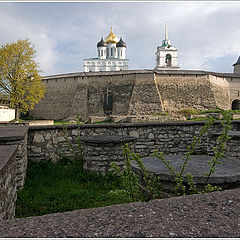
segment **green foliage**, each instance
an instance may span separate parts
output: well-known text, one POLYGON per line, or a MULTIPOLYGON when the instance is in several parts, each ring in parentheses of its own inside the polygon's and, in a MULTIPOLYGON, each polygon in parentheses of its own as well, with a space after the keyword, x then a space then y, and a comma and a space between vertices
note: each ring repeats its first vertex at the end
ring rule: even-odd
POLYGON ((225 111, 221 113, 223 114, 223 119, 221 122, 222 126, 222 130, 220 135, 217 139, 218 144, 217 145, 217 146, 213 148, 214 152, 214 157, 208 163, 209 167, 210 165, 210 169, 209 173, 205 174, 207 175, 207 178, 205 184, 206 186, 208 182, 210 177, 215 171, 215 167, 222 163, 218 160, 224 156, 223 153, 227 146, 226 143, 232 138, 228 136, 229 131, 232 129, 231 121, 232 115, 231 111, 225 111))
POLYGON ((180 114, 193 115, 203 114, 210 113, 221 113, 225 110, 218 108, 214 109, 203 110, 191 109, 184 109, 179 111, 180 114))
POLYGON ((222 113, 224 110, 220 108, 216 108, 216 109, 201 110, 198 110, 197 113, 198 114, 213 113, 222 113))
POLYGON ((54 125, 69 125, 74 124, 74 123, 63 120, 54 120, 54 125))
POLYGON ((28 39, 24 40, 18 40, 17 42, 9 43, 5 44, 0 47, 0 95, 7 96, 11 99, 11 105, 18 111, 18 110, 24 113, 28 111, 33 109, 35 104, 39 102, 44 95, 46 89, 44 85, 41 80, 39 66, 34 59, 36 56, 36 52, 32 46, 28 39))
POLYGON ((18 191, 18 196, 16 206, 16 218, 35 216, 60 212, 70 211, 78 209, 98 207, 101 207, 115 204, 126 203, 131 201, 130 197, 121 190, 121 186, 119 178, 110 173, 105 176, 94 172, 80 172, 75 165, 68 162, 67 160, 67 164, 62 163, 55 164, 49 161, 40 163, 34 162, 29 162, 27 173, 26 181, 23 189, 18 191))
POLYGON ((240 114, 240 110, 232 110, 230 111, 234 114, 240 114))
MULTIPOLYGON (((209 117, 196 117, 198 118, 193 118, 187 120, 189 121, 208 121, 209 117)), ((216 118, 215 117, 215 119, 216 119, 216 118)))
POLYGON ((78 124, 84 124, 84 123, 81 119, 81 118, 77 113, 76 118, 76 120, 69 122, 71 121, 63 120, 54 120, 54 125, 63 125, 78 124))
MULTIPOLYGON (((231 111, 222 111, 223 118, 222 119, 222 130, 220 135, 218 138, 218 145, 214 149, 214 157, 208 163, 210 167, 209 172, 205 174, 207 176, 203 190, 199 191, 191 173, 186 173, 186 167, 191 157, 191 155, 196 154, 196 146, 201 142, 203 137, 207 134, 211 127, 214 121, 214 119, 210 117, 203 127, 199 131, 199 135, 194 137, 192 142, 184 156, 179 167, 179 171, 172 167, 169 160, 164 157, 162 152, 155 151, 153 155, 160 159, 174 177, 176 185, 174 186, 175 196, 190 194, 211 192, 212 191, 221 190, 221 187, 213 186, 208 183, 210 176, 215 172, 215 168, 221 163, 219 160, 223 156, 223 152, 226 148, 226 143, 230 138, 228 135, 228 133, 231 128, 231 118, 232 114, 231 111)), ((160 178, 155 176, 148 171, 145 167, 139 155, 134 153, 130 151, 127 144, 123 146, 123 151, 125 158, 125 168, 122 169, 116 165, 116 163, 111 163, 112 168, 114 168, 117 175, 119 175, 123 184, 123 188, 128 192, 130 196, 133 201, 142 200, 148 200, 160 197, 161 195, 161 191, 160 178), (131 160, 136 162, 142 173, 142 180, 138 174, 134 173, 131 167, 131 160)))
POLYGON ((161 152, 155 151, 153 155, 161 160, 163 163, 169 170, 174 177, 175 179, 176 185, 174 189, 175 193, 175 195, 185 195, 187 189, 185 184, 184 183, 184 177, 187 177, 187 182, 189 186, 189 190, 191 190, 191 192, 196 193, 196 183, 194 183, 193 178, 190 173, 185 174, 185 169, 188 162, 191 158, 189 156, 196 152, 195 151, 196 146, 200 143, 203 137, 208 131, 212 125, 213 123, 213 118, 209 118, 205 125, 201 128, 199 132, 199 136, 194 136, 194 138, 190 146, 188 146, 188 150, 189 151, 184 154, 185 155, 182 159, 182 163, 179 168, 180 168, 180 171, 176 171, 170 164, 169 160, 167 161, 161 152))
POLYGON ((125 157, 124 163, 126 168, 122 169, 114 162, 111 163, 111 167, 115 170, 115 174, 120 177, 122 185, 122 187, 128 194, 132 200, 133 201, 137 201, 141 199, 142 197, 140 189, 139 178, 139 176, 135 174, 132 170, 131 165, 131 161, 130 157, 127 153, 128 147, 127 145, 124 145, 123 149, 123 153, 125 157))
POLYGON ((179 113, 185 115, 189 115, 198 114, 198 110, 192 109, 182 109, 184 110, 180 110, 179 113))
POLYGON ((130 197, 132 201, 147 200, 147 201, 153 199, 161 197, 161 191, 160 178, 149 172, 145 167, 139 155, 134 153, 129 149, 128 144, 123 145, 123 153, 125 158, 124 161, 124 168, 121 169, 115 162, 111 162, 111 167, 114 169, 116 174, 120 177, 122 184, 123 189, 128 192, 130 197), (136 162, 142 173, 142 177, 135 173, 132 169, 131 164, 131 160, 136 162))
MULTIPOLYGON (((81 144, 80 133, 80 128, 81 120, 79 116, 77 116, 77 120, 78 128, 77 127, 78 132, 77 139, 77 146, 75 146, 72 144, 72 140, 69 136, 67 128, 65 124, 63 124, 63 128, 65 135, 65 136, 67 143, 68 150, 69 150, 72 156, 72 162, 82 173, 83 169, 84 161, 82 148, 81 144)), ((58 151, 58 153, 60 156, 61 161, 69 160, 69 156, 68 158, 64 153, 58 151)))
POLYGON ((162 112, 158 113, 154 113, 153 116, 168 116, 170 114, 167 112, 162 112))
POLYGON ((228 135, 229 130, 232 128, 231 123, 231 119, 232 115, 231 111, 222 111, 223 118, 221 122, 222 124, 222 130, 220 135, 217 139, 218 143, 216 147, 214 147, 214 157, 208 163, 209 167, 210 165, 209 173, 204 174, 207 176, 204 188, 201 192, 197 190, 197 186, 193 179, 193 176, 189 173, 185 174, 185 168, 187 164, 190 159, 190 155, 194 154, 196 145, 200 143, 204 135, 208 132, 211 127, 213 123, 213 118, 209 118, 204 127, 201 128, 198 137, 194 136, 193 142, 188 148, 188 152, 185 153, 185 157, 181 160, 184 162, 180 166, 180 171, 175 171, 175 169, 171 166, 169 161, 164 158, 163 153, 156 151, 154 152, 154 156, 160 159, 169 170, 175 178, 176 185, 174 189, 175 191, 175 195, 185 195, 187 189, 189 193, 204 193, 219 190, 222 188, 216 186, 212 186, 212 185, 208 183, 210 176, 215 172, 215 168, 221 163, 219 159, 224 156, 223 152, 226 148, 226 142, 230 140, 230 138, 228 135), (187 180, 187 187, 184 183, 184 178, 188 179, 187 180))

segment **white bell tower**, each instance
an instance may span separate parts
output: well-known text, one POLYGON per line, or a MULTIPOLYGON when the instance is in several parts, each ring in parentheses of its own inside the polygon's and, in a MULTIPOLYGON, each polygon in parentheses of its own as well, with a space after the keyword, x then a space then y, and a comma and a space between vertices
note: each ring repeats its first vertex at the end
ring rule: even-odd
POLYGON ((178 65, 178 51, 174 46, 170 45, 170 40, 168 39, 167 28, 167 22, 165 25, 165 38, 162 42, 162 45, 157 47, 157 52, 155 53, 156 57, 156 65, 155 69, 158 70, 179 70, 180 68, 178 65))

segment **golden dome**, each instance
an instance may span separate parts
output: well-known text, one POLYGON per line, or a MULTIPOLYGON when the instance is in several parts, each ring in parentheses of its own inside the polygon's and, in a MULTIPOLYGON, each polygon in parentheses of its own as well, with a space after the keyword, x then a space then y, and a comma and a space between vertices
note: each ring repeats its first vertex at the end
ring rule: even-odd
POLYGON ((115 35, 112 30, 112 26, 111 28, 111 31, 107 37, 106 36, 105 42, 108 43, 117 43, 118 41, 118 39, 115 35))

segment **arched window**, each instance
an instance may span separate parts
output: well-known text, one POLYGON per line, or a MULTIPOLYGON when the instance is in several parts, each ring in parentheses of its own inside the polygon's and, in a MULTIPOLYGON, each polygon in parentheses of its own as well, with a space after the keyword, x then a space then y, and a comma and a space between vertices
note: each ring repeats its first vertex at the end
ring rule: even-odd
POLYGON ((167 67, 171 67, 171 58, 172 58, 170 54, 167 54, 166 57, 165 62, 167 67))
POLYGON ((111 56, 113 56, 113 48, 111 48, 111 56))
POLYGON ((232 110, 240 110, 240 100, 236 99, 234 101, 233 99, 232 106, 232 110))

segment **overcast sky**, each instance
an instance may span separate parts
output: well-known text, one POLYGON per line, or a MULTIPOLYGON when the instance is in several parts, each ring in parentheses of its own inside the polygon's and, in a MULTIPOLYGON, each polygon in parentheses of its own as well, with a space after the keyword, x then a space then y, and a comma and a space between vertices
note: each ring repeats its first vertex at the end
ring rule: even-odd
POLYGON ((129 69, 153 69, 155 65, 155 54, 157 46, 161 44, 164 37, 164 23, 168 21, 168 36, 171 42, 178 50, 179 64, 182 69, 199 69, 220 72, 232 72, 232 64, 236 62, 240 52, 240 2, 51 2, 41 2, 37 3, 31 2, 20 3, 14 2, 0 2, 0 44, 27 38, 34 44, 37 51, 37 57, 44 75, 83 71, 83 58, 97 57, 96 45, 102 36, 105 38, 113 26, 113 31, 117 37, 121 36, 127 44, 126 54, 129 59, 129 69))

